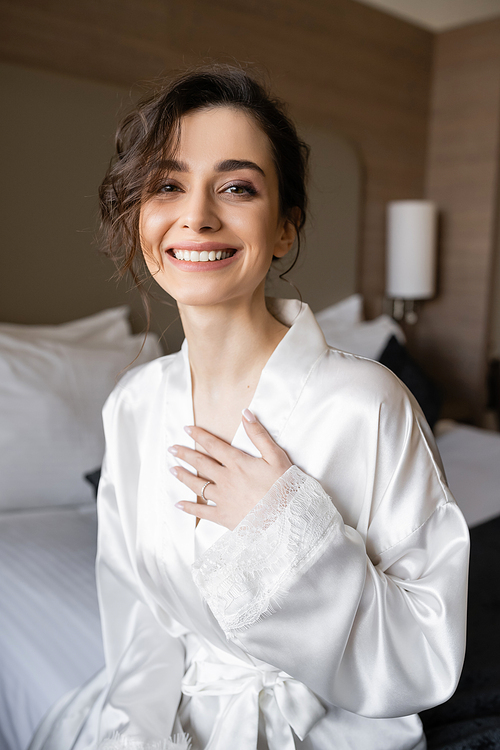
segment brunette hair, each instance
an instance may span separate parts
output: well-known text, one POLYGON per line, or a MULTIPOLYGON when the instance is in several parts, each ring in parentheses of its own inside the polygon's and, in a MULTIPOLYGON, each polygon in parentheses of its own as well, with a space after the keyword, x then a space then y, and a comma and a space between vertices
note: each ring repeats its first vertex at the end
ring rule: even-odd
POLYGON ((295 128, 287 114, 284 103, 271 95, 267 87, 236 65, 214 64, 186 71, 141 100, 134 110, 124 118, 116 133, 116 154, 110 165, 99 190, 103 252, 114 260, 119 277, 129 272, 142 295, 149 318, 149 309, 143 284, 149 276, 140 246, 139 217, 141 206, 148 195, 155 191, 164 175, 163 162, 172 155, 179 141, 181 117, 191 112, 212 107, 227 106, 241 109, 253 116, 264 133, 268 136, 278 177, 280 213, 294 224, 297 231, 298 246, 294 261, 284 274, 295 265, 300 247, 300 235, 306 219, 307 202, 306 181, 309 147, 299 139, 295 128), (296 207, 300 210, 299 216, 292 210, 296 207))

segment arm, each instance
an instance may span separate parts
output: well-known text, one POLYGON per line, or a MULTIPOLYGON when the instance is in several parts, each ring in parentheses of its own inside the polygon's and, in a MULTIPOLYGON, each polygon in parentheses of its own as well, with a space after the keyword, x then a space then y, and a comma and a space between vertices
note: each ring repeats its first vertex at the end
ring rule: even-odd
POLYGON ((184 650, 181 640, 173 635, 176 626, 147 596, 145 589, 141 584, 135 548, 136 491, 135 484, 139 468, 139 460, 133 416, 122 393, 117 388, 108 401, 103 414, 107 447, 98 497, 98 531, 97 578, 108 686, 102 709, 99 738, 106 748, 110 737, 118 733, 112 744, 113 750, 129 746, 131 737, 141 738, 134 750, 146 749, 148 740, 166 740, 172 732, 180 697, 180 685, 184 670, 184 650))
POLYGON ((385 560, 376 565, 369 559, 362 537, 345 524, 317 481, 293 467, 240 525, 220 539, 195 565, 195 581, 226 635, 252 655, 274 665, 303 682, 324 699, 349 711, 376 718, 406 715, 446 700, 456 687, 463 658, 465 621, 465 581, 467 566, 467 532, 455 503, 440 505, 424 525, 390 551, 385 560), (278 501, 272 496, 281 495, 280 508, 269 525, 261 525, 267 509, 278 501), (309 516, 306 511, 312 508, 322 516, 309 516), (303 524, 294 523, 297 516, 306 520, 303 524), (286 496, 286 509, 281 501, 286 496))
MULTIPOLYGON (((446 700, 456 687, 464 654, 466 582, 468 554, 468 532, 462 517, 448 491, 434 455, 421 430, 420 423, 407 399, 403 413, 391 408, 382 423, 377 475, 384 475, 383 483, 377 477, 369 511, 370 522, 366 536, 345 525, 333 502, 317 481, 294 467, 287 470, 236 527, 213 545, 195 565, 195 580, 223 631, 251 654, 289 673, 329 702, 356 713, 376 718, 407 715, 446 700)), ((214 508, 204 508, 195 513, 214 514, 214 508)), ((217 502, 217 481, 212 496, 217 502)))

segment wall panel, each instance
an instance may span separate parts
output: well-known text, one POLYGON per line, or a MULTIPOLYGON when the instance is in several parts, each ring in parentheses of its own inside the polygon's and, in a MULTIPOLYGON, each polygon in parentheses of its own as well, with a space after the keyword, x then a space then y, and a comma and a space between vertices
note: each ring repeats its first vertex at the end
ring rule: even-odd
POLYGON ((500 20, 494 20, 440 34, 436 36, 427 171, 426 195, 437 202, 442 211, 438 297, 425 305, 415 335, 415 344, 419 359, 446 391, 449 415, 479 420, 485 404, 486 372, 492 277, 495 249, 500 123, 500 20))
POLYGON ((384 282, 384 209, 387 199, 421 197, 424 183, 424 165, 432 51, 432 33, 351 0, 249 0, 242 2, 231 0, 185 0, 181 3, 168 0, 51 0, 0 0, 0 59, 126 86, 158 76, 167 71, 206 58, 255 62, 269 70, 275 90, 289 102, 293 114, 306 124, 341 133, 358 146, 364 159, 366 208, 360 242, 360 289, 364 294, 369 315, 377 314, 381 307, 384 282))

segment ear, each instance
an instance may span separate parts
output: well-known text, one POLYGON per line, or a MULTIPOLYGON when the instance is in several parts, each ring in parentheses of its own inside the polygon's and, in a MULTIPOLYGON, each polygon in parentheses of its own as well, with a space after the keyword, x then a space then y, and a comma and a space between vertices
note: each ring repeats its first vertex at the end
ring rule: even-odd
POLYGON ((289 217, 281 220, 278 227, 277 238, 273 254, 276 257, 280 258, 285 256, 290 250, 297 236, 297 231, 295 226, 300 220, 300 214, 301 212, 299 207, 294 207, 290 213, 289 217))

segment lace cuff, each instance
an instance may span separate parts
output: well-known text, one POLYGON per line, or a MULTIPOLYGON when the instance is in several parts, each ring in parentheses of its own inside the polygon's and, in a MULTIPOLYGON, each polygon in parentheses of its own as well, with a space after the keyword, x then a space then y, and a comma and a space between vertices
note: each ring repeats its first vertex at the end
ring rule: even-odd
POLYGON ((273 613, 290 587, 318 557, 334 531, 341 522, 341 518, 329 497, 318 482, 293 465, 275 483, 269 491, 232 532, 227 532, 204 553, 193 565, 193 577, 198 588, 228 638, 236 637, 237 631, 246 629, 262 618, 273 613))
POLYGON ((139 737, 121 735, 115 732, 112 737, 103 740, 99 745, 98 750, 190 750, 191 746, 191 742, 189 736, 183 733, 173 735, 169 739, 145 740, 139 737))

